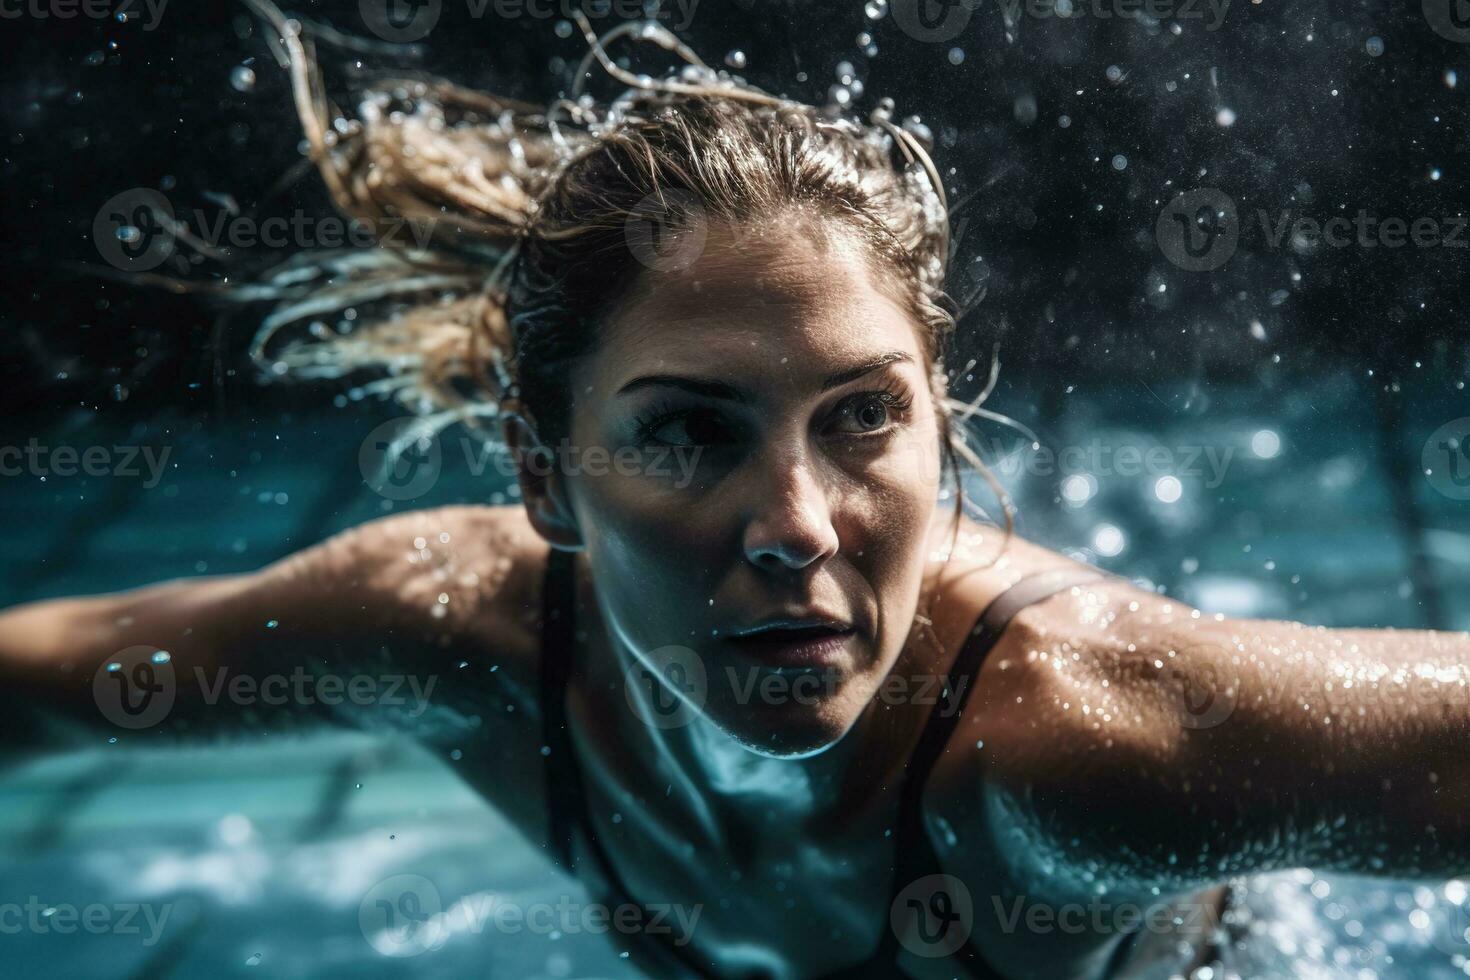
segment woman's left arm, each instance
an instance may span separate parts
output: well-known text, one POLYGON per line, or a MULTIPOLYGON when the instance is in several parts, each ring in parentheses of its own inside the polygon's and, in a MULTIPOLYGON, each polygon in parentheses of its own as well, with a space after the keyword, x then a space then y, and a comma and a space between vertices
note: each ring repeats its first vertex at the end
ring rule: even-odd
POLYGON ((993 710, 983 713, 987 780, 1004 806, 1087 882, 1128 894, 1180 893, 1236 874, 1303 866, 1320 870, 1442 879, 1470 872, 1470 634, 1419 630, 1329 629, 1288 622, 1216 618, 1124 583, 1079 588, 1022 612, 988 665, 977 695, 989 689, 993 710))

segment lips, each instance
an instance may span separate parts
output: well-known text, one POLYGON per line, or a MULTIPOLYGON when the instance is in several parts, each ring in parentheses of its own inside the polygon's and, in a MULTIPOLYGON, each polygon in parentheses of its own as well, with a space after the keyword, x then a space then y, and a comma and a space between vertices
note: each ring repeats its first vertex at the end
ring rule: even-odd
POLYGON ((855 632, 851 627, 840 628, 829 625, 801 627, 770 627, 727 638, 729 643, 752 658, 771 666, 786 667, 830 666, 840 662, 855 632))

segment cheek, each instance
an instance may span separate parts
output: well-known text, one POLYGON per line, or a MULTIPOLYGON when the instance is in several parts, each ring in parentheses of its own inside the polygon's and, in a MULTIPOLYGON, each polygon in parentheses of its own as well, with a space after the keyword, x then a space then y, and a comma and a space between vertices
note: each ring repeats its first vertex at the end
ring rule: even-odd
POLYGON ((916 438, 913 445, 875 463, 851 489, 856 526, 848 557, 858 565, 877 597, 882 655, 896 655, 913 626, 926 558, 926 546, 937 505, 940 460, 937 448, 929 450, 916 438))
POLYGON ((848 509, 865 525, 864 537, 873 537, 914 546, 916 537, 921 536, 935 509, 940 480, 940 457, 937 447, 930 446, 924 434, 919 433, 896 441, 891 448, 851 475, 845 494, 848 498, 848 509))
POLYGON ((587 557, 600 590, 610 602, 619 622, 639 646, 679 642, 689 628, 679 610, 692 610, 710 594, 701 576, 710 563, 699 559, 701 537, 679 521, 684 509, 651 495, 636 477, 610 476, 596 479, 583 478, 575 491, 587 557))

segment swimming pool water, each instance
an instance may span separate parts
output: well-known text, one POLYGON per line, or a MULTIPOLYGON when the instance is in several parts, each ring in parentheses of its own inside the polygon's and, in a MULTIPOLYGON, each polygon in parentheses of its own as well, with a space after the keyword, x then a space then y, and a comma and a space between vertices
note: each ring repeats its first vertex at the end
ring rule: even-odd
MULTIPOLYGON (((375 883, 410 873, 430 881, 444 908, 482 908, 500 898, 522 905, 580 893, 457 778, 451 750, 389 733, 332 730, 188 745, 161 745, 146 733, 63 732, 58 754, 11 756, 0 774, 0 847, 5 848, 2 901, 57 907, 143 903, 170 910, 157 935, 69 932, 43 925, 0 938, 5 977, 618 977, 635 975, 603 935, 512 933, 454 915, 441 946, 414 956, 386 956, 373 946, 359 918, 375 883)), ((984 453, 1017 498, 1022 534, 1159 587, 1209 611, 1334 625, 1470 628, 1470 504, 1443 493, 1421 470, 1425 440, 1441 424, 1470 415, 1470 397, 1452 379, 1426 371, 1418 389, 1384 395, 1364 373, 1284 373, 1228 383, 1069 385, 1050 379, 1005 379, 991 405, 1035 429, 1046 445, 1092 462, 1072 471, 984 453), (1116 458, 1124 445, 1168 463, 1138 471, 1116 458)), ((393 501, 367 487, 358 459, 365 436, 388 416, 377 404, 252 422, 245 414, 122 422, 113 412, 77 409, 40 430, 11 419, 3 438, 8 445, 150 447, 169 456, 154 480, 137 460, 138 475, 8 475, 0 502, 10 555, 0 585, 5 604, 43 596, 112 590, 178 576, 248 570, 380 514, 453 502, 506 502, 510 481, 491 466, 479 474, 458 433, 445 434, 438 475, 420 496, 393 501)), ((1297 871, 1242 880, 1229 967, 1237 975, 1315 978, 1448 977, 1470 974, 1466 888, 1461 883, 1380 881, 1297 871)), ((1167 976, 1178 960, 1154 948, 1133 965, 1132 976, 1167 976)), ((991 427, 986 434, 1015 449, 1017 439, 991 427)))

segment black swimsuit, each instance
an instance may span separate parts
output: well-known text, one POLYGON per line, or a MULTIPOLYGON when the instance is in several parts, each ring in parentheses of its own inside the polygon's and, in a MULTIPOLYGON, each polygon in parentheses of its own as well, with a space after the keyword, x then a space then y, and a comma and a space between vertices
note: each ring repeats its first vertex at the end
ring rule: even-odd
MULTIPOLYGON (((543 594, 543 637, 541 661, 541 697, 547 797, 550 815, 550 838, 557 863, 571 875, 585 880, 574 859, 579 840, 590 854, 609 893, 604 899, 609 910, 627 906, 642 914, 644 907, 631 900, 592 825, 583 788, 583 778, 566 723, 565 692, 575 649, 575 610, 574 553, 551 549, 543 594)), ((984 659, 1016 612, 1071 586, 1105 577, 1093 569, 1063 569, 1026 575, 995 599, 983 612, 952 665, 938 705, 931 711, 904 774, 894 856, 891 897, 895 902, 908 884, 943 871, 923 822, 921 799, 927 777, 950 741, 984 659)), ((642 928, 632 929, 628 958, 652 977, 718 977, 712 964, 701 961, 692 944, 675 945, 667 928, 642 928)), ((827 973, 821 980, 887 980, 905 975, 898 962, 903 949, 896 929, 885 927, 875 953, 859 964, 827 973)), ((968 940, 951 954, 954 976, 979 980, 1002 980, 968 940)), ((1104 974, 1113 977, 1138 937, 1136 929, 1119 942, 1104 974)), ((938 923, 939 933, 923 940, 939 945, 956 917, 940 914, 920 928, 938 923)), ((937 893, 926 896, 930 911, 945 912, 950 897, 937 893)), ((1202 944, 1197 964, 1210 962, 1214 947, 1202 944)), ((770 974, 758 969, 739 980, 763 980, 770 974)), ((910 897, 905 905, 919 905, 910 897)))

